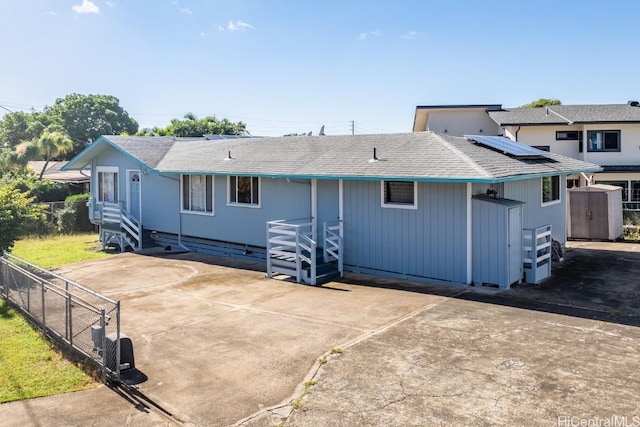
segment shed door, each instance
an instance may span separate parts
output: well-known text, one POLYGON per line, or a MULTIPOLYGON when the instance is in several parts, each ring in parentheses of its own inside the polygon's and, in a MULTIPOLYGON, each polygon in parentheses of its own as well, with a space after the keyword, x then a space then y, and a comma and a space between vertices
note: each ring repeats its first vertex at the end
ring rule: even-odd
POLYGON ((571 237, 576 238, 589 238, 589 193, 581 191, 572 191, 570 198, 571 230, 571 237))
POLYGON ((508 275, 510 284, 521 281, 523 272, 522 250, 522 230, 521 207, 516 207, 508 208, 508 242, 509 270, 508 275))
POLYGON ((603 192, 589 192, 588 208, 590 213, 589 222, 589 238, 596 239, 609 239, 608 226, 608 201, 607 194, 603 192))

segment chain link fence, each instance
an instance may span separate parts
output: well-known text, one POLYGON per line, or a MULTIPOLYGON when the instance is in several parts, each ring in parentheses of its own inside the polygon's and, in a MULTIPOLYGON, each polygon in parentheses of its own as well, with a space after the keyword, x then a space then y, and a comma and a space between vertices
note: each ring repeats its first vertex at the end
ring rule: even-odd
POLYGON ((120 380, 120 370, 131 367, 121 362, 120 303, 82 286, 70 280, 27 262, 4 251, 0 261, 0 294, 28 317, 67 353, 72 361, 92 365, 100 371, 104 382, 108 379, 120 380))

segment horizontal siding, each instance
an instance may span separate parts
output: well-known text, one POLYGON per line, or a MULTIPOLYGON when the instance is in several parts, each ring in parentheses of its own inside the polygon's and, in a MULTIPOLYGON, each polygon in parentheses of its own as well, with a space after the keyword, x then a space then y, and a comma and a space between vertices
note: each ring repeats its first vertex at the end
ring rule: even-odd
POLYGON ((560 176, 560 203, 544 206, 542 206, 541 185, 541 178, 508 182, 504 184, 504 197, 525 202, 522 209, 522 220, 523 228, 534 228, 545 225, 551 224, 552 228, 552 237, 563 245, 566 243, 566 211, 567 213, 566 202, 567 197, 566 190, 566 176, 560 176))
POLYGON ((355 270, 359 268, 386 272, 408 277, 419 277, 457 283, 466 283, 466 184, 420 183, 418 189, 418 210, 404 209, 381 208, 380 181, 348 181, 344 184, 345 248, 345 263, 355 270))

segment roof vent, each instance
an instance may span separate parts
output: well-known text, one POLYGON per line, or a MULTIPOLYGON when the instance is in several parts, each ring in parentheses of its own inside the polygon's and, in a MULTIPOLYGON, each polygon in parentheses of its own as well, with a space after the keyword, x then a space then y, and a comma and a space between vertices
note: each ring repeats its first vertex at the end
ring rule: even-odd
POLYGON ((640 102, 636 100, 630 100, 626 103, 630 106, 634 107, 638 107, 640 106, 640 102))

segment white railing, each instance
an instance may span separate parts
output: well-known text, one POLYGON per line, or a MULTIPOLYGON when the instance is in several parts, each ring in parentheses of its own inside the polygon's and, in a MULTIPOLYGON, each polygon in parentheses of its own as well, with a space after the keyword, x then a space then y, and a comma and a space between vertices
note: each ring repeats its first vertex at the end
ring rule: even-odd
POLYGON ((337 221, 325 222, 323 226, 324 245, 323 256, 323 261, 327 263, 334 260, 338 262, 338 269, 341 278, 343 275, 343 220, 335 220, 337 221))
POLYGON ((267 222, 267 277, 271 278, 275 272, 295 276, 297 283, 302 283, 303 279, 302 271, 305 263, 311 267, 309 282, 312 286, 316 284, 316 258, 317 242, 313 240, 313 222, 306 218, 304 219, 271 221, 267 222))
POLYGON ((103 246, 106 242, 104 240, 110 236, 117 237, 122 250, 124 250, 125 243, 124 240, 128 243, 136 250, 142 249, 142 238, 141 234, 142 228, 139 220, 133 217, 117 203, 104 202, 100 204, 101 232, 101 237, 103 237, 103 246), (109 228, 109 226, 114 226, 119 228, 121 232, 118 236, 114 236, 119 232, 109 228), (122 239, 124 233, 124 239, 122 239))

